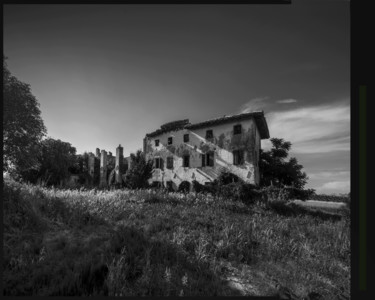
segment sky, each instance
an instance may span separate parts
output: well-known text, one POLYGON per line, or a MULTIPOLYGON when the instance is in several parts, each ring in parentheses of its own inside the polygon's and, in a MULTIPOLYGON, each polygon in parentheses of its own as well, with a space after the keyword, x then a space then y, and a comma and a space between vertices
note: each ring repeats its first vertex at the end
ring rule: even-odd
MULTIPOLYGON (((92 5, 4 5, 3 47, 9 70, 21 81, 30 84, 32 92, 40 103, 41 115, 50 137, 71 143, 77 149, 77 153, 94 152, 97 147, 115 153, 119 144, 123 145, 125 157, 141 148, 145 134, 157 130, 163 123, 187 118, 193 123, 222 116, 258 110, 264 110, 271 137, 283 138, 292 143, 290 155, 296 157, 310 178, 306 187, 321 193, 347 193, 350 189, 350 2, 345 0, 310 1, 296 0, 290 5, 92 5)), ((262 140, 262 149, 269 149, 270 141, 262 140)))

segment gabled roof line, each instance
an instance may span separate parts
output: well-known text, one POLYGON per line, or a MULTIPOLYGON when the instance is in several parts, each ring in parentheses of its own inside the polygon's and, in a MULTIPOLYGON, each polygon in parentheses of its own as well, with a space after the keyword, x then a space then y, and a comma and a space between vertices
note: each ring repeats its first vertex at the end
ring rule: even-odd
POLYGON ((161 126, 161 128, 153 132, 146 134, 146 137, 153 137, 167 132, 179 130, 183 129, 187 129, 191 130, 201 128, 214 126, 225 123, 247 119, 254 118, 260 133, 261 139, 266 139, 270 138, 267 123, 265 119, 263 111, 257 111, 255 112, 245 113, 217 118, 193 124, 189 123, 188 119, 178 121, 170 122, 161 126))

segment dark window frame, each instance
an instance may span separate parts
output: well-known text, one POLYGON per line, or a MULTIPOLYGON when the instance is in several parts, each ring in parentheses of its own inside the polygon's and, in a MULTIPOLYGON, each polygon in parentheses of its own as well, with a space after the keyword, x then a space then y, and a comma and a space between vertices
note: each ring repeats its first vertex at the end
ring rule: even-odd
POLYGON ((214 167, 214 152, 212 151, 208 152, 206 154, 206 166, 210 167, 214 167))
POLYGON ((202 167, 214 167, 215 163, 214 164, 215 158, 214 160, 215 154, 215 152, 214 151, 210 151, 202 155, 202 167))
POLYGON ((154 160, 155 164, 155 169, 160 169, 161 167, 161 157, 156 157, 154 158, 155 162, 154 160))
POLYGON ((212 139, 213 137, 213 131, 211 128, 210 130, 206 130, 206 139, 212 139))
POLYGON ((173 137, 168 137, 168 142, 167 143, 168 145, 172 145, 173 143, 173 137))
POLYGON ((234 125, 233 128, 233 133, 234 135, 241 134, 242 132, 242 125, 240 124, 236 124, 238 125, 234 125))
POLYGON ((173 157, 171 156, 169 157, 167 157, 167 169, 173 169, 173 164, 174 166, 173 161, 173 157))
POLYGON ((243 165, 244 163, 244 150, 237 149, 239 150, 233 150, 233 165, 243 165))
POLYGON ((157 139, 155 141, 155 147, 158 147, 159 145, 160 141, 161 140, 157 139))
POLYGON ((189 168, 190 166, 190 155, 183 155, 183 167, 185 168, 189 168))
POLYGON ((189 142, 189 134, 184 134, 183 139, 184 143, 185 143, 189 142))

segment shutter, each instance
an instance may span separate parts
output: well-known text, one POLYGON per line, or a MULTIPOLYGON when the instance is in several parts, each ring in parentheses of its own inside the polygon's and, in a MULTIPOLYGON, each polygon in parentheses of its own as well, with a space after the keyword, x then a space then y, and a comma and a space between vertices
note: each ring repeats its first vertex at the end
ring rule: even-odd
POLYGON ((160 158, 160 169, 163 170, 164 170, 164 162, 163 158, 160 158))
POLYGON ((214 153, 212 152, 208 154, 208 161, 209 159, 208 164, 210 166, 214 166, 214 153))
POLYGON ((202 167, 205 167, 206 163, 205 165, 206 161, 206 155, 204 154, 202 154, 202 167))

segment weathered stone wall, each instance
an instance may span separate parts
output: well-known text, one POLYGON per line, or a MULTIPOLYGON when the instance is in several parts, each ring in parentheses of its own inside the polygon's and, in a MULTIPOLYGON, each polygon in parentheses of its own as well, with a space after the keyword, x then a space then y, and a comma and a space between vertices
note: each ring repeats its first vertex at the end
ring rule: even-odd
POLYGON ((91 152, 88 158, 88 162, 89 180, 89 184, 92 185, 94 184, 95 172, 95 157, 91 152))
MULTIPOLYGON (((146 157, 153 159, 159 156, 164 162, 163 170, 159 169, 154 169, 150 183, 153 181, 162 181, 166 185, 166 181, 171 181, 177 186, 183 181, 191 181, 196 180, 202 183, 213 181, 220 174, 221 170, 226 169, 235 174, 247 182, 255 184, 259 182, 259 173, 257 165, 255 162, 257 150, 259 154, 259 148, 260 144, 255 134, 257 130, 255 121, 253 119, 238 121, 199 129, 191 130, 184 129, 176 131, 168 132, 152 138, 148 138, 145 143, 146 157), (202 167, 202 155, 211 150, 214 154, 214 167, 202 167), (235 166, 233 163, 233 150, 244 150, 244 164, 235 166), (242 124, 242 133, 238 135, 233 135, 233 125, 242 124), (190 168, 183 167, 183 156, 186 154, 190 155, 190 168), (167 157, 173 157, 173 169, 167 169, 167 157), (208 129, 213 129, 213 138, 208 141, 205 138, 208 129), (189 133, 189 142, 183 143, 183 135, 189 133), (167 145, 168 137, 172 137, 173 141, 172 145, 167 145), (158 147, 154 146, 156 138, 160 141, 158 147)), ((257 134, 259 140, 259 130, 257 134)))
POLYGON ((116 176, 115 180, 117 184, 122 184, 122 174, 124 173, 124 169, 123 167, 124 163, 123 150, 123 146, 122 148, 120 144, 116 149, 116 159, 115 168, 116 176))
POLYGON ((99 187, 102 188, 107 187, 107 152, 104 150, 101 151, 100 168, 100 180, 99 187))

